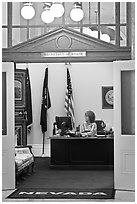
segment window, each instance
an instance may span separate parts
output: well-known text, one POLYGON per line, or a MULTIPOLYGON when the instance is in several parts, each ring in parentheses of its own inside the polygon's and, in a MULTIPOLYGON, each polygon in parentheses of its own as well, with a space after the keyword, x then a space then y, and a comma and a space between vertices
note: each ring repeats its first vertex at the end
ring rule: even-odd
POLYGON ((127 135, 134 135, 135 133, 135 71, 121 71, 121 114, 122 134, 127 135))
POLYGON ((62 27, 62 26, 73 29, 90 36, 103 40, 115 45, 120 46, 130 46, 131 40, 126 38, 131 36, 130 21, 131 21, 130 16, 131 10, 130 12, 131 7, 129 2, 82 2, 82 8, 84 12, 84 18, 79 22, 74 22, 70 17, 70 12, 73 7, 73 2, 62 2, 65 9, 65 12, 63 16, 54 20, 53 23, 48 24, 44 24, 41 19, 41 14, 43 10, 43 2, 33 2, 33 6, 35 10, 35 15, 33 19, 27 20, 23 19, 20 13, 21 9, 23 6, 23 2, 2 2, 2 17, 3 39, 3 47, 12 46, 19 43, 38 36, 48 32, 55 29, 62 27), (108 42, 105 38, 104 38, 107 34, 110 38, 108 42), (120 34, 116 31, 119 29, 120 30, 120 34), (17 33, 17 38, 15 37, 17 33))

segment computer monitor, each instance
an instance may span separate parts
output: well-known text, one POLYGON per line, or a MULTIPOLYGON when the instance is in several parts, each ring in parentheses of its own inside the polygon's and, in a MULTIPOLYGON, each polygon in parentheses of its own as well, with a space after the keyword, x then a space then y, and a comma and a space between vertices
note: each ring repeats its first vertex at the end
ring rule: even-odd
POLYGON ((104 129, 106 125, 105 124, 103 120, 96 120, 95 122, 97 126, 97 135, 105 135, 105 130, 104 129))
POLYGON ((60 117, 56 116, 56 124, 58 129, 62 129, 62 128, 66 130, 72 130, 72 122, 71 117, 67 116, 60 117))

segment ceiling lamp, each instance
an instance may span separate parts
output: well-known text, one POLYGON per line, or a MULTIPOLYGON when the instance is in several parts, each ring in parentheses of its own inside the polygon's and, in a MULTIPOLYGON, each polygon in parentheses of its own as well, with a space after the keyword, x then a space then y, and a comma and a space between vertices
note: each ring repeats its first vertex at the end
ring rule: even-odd
POLYGON ((78 2, 75 2, 74 4, 74 8, 71 10, 70 15, 71 19, 74 21, 78 22, 82 20, 84 16, 84 13, 82 9, 82 3, 78 2))
POLYGON ((24 4, 23 2, 23 6, 21 10, 21 14, 24 19, 29 20, 33 18, 35 14, 35 10, 32 5, 34 5, 30 2, 25 2, 24 4))
POLYGON ((43 10, 44 8, 44 10, 41 15, 41 18, 43 22, 49 24, 47 23, 52 23, 54 20, 54 16, 50 9, 51 7, 51 3, 47 3, 49 2, 45 3, 44 4, 43 10))
POLYGON ((64 5, 63 7, 62 3, 56 2, 52 4, 51 9, 52 14, 53 12, 54 17, 59 17, 63 16, 64 12, 64 5))
POLYGON ((110 36, 107 34, 101 34, 100 39, 106 42, 110 42, 110 36))
POLYGON ((86 27, 83 28, 83 33, 91 36, 91 32, 92 32, 90 28, 86 27))

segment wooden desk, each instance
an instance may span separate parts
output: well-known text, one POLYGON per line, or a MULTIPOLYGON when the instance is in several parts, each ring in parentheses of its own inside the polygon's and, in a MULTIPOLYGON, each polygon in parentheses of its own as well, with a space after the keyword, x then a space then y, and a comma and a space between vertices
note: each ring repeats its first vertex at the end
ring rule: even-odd
POLYGON ((52 136, 54 137, 50 137, 51 153, 50 167, 84 167, 82 168, 89 167, 95 169, 112 169, 114 165, 114 140, 113 138, 99 137, 76 137, 56 136, 52 136))

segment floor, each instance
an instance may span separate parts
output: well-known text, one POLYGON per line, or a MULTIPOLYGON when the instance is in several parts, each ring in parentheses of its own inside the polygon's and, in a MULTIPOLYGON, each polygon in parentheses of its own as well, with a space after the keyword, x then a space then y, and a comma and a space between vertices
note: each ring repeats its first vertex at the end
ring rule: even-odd
MULTIPOLYGON (((55 202, 135 202, 135 192, 131 191, 125 191, 117 190, 115 193, 115 199, 84 199, 79 200, 73 199, 74 200, 70 199, 72 200, 66 199, 55 199, 57 200, 49 199, 6 199, 7 196, 11 194, 11 193, 15 191, 13 190, 5 190, 7 191, 2 191, 2 202, 46 202, 44 201, 48 202, 52 202, 50 201, 55 202)), ((39 168, 36 168, 37 166, 35 165, 35 170, 37 170, 37 174, 36 175, 38 175, 38 169, 42 169, 42 163, 43 165, 42 160, 38 165, 39 168), (40 165, 41 163, 41 167, 40 165)), ((54 176, 53 173, 55 172, 52 172, 52 176, 54 176)), ((29 176, 30 180, 32 177, 32 174, 30 178, 29 176)), ((45 165, 46 165, 45 161, 44 164, 45 165)), ((23 181, 21 184, 23 185, 23 181)), ((34 177, 35 175, 35 174, 33 175, 34 177)), ((45 169, 45 166, 44 167, 45 169)), ((40 173, 41 175, 41 172, 40 173)))
POLYGON ((68 202, 85 202, 83 201, 88 202, 135 202, 135 192, 131 191, 123 191, 117 190, 115 194, 115 199, 98 199, 100 200, 96 199, 88 200, 89 199, 84 200, 86 199, 77 200, 71 199, 72 200, 66 199, 68 200, 64 199, 53 200, 49 199, 7 199, 5 198, 15 190, 10 190, 8 191, 2 191, 2 202, 46 202, 44 201, 49 202, 65 202, 63 201, 68 202))
POLYGON ((114 182, 114 174, 113 170, 90 170, 82 169, 84 170, 76 169, 51 169, 49 166, 49 162, 50 162, 49 158, 41 158, 35 157, 34 173, 30 176, 24 175, 24 179, 22 179, 22 175, 21 174, 18 183, 17 188, 35 188, 37 183, 37 188, 62 188, 62 186, 65 188, 70 188, 70 189, 82 187, 82 189, 84 189, 91 188, 89 189, 98 188, 104 188, 108 189, 109 188, 113 188, 114 182))

